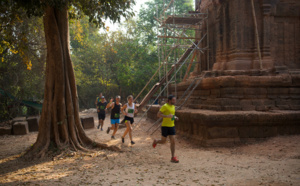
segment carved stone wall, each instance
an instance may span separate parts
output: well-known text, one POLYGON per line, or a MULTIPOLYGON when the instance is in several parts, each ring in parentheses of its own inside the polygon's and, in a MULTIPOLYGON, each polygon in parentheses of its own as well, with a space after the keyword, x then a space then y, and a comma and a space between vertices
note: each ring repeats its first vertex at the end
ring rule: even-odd
MULTIPOLYGON (((204 70, 242 70, 259 69, 259 65, 255 32, 252 10, 251 1, 231 0, 202 0, 199 6, 201 12, 209 11, 209 66, 207 66, 207 54, 202 55, 198 54, 198 59, 201 63, 195 70, 196 74, 204 70)), ((264 69, 270 69, 276 66, 286 66, 291 69, 300 69, 300 0, 254 0, 256 16, 258 26, 260 49, 262 53, 262 61, 264 69)), ((200 37, 207 32, 205 28, 202 32, 197 32, 195 37, 200 37)), ((203 46, 207 45, 204 40, 203 46)))

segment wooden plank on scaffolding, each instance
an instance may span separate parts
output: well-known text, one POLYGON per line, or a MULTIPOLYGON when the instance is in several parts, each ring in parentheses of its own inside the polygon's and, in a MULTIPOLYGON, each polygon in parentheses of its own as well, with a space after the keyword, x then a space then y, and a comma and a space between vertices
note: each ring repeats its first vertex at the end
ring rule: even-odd
POLYGON ((192 66, 193 63, 192 63, 196 55, 196 51, 194 51, 194 53, 188 67, 184 77, 183 81, 186 81, 187 78, 190 70, 192 66))
POLYGON ((185 52, 176 63, 176 64, 171 66, 173 67, 168 71, 167 76, 166 78, 166 76, 161 79, 159 83, 155 84, 149 92, 140 103, 139 108, 138 106, 138 111, 142 111, 141 110, 148 102, 151 98, 159 89, 166 81, 167 83, 167 79, 171 79, 170 78, 175 70, 175 65, 177 69, 178 68, 180 64, 184 62, 185 60, 193 50, 198 43, 200 41, 195 41, 195 43, 188 49, 185 52))
POLYGON ((169 38, 182 39, 191 39, 200 40, 200 38, 190 37, 184 37, 170 36, 156 36, 159 38, 169 38))

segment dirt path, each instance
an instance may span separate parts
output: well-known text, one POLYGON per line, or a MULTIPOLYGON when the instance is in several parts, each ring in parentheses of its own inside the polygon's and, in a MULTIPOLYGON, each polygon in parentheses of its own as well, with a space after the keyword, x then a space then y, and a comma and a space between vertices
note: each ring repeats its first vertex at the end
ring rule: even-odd
MULTIPOLYGON (((0 136, 0 185, 252 185, 300 185, 300 136, 287 136, 272 138, 263 142, 231 148, 202 148, 192 144, 183 138, 177 137, 176 153, 180 161, 178 164, 170 163, 170 156, 169 143, 164 145, 158 145, 155 150, 151 146, 154 137, 159 139, 160 135, 158 132, 151 136, 144 132, 152 123, 144 120, 138 129, 134 131, 134 139, 136 143, 134 146, 129 145, 129 136, 125 140, 125 144, 121 144, 121 136, 125 129, 121 129, 117 132, 116 140, 110 140, 110 136, 106 132, 95 129, 86 130, 87 134, 95 140, 118 146, 126 152, 120 153, 105 151, 99 151, 92 153, 72 153, 54 160, 46 160, 34 162, 28 162, 20 161, 17 157, 36 140, 37 133, 32 133, 25 136, 0 136)), ((109 120, 107 119, 104 126, 105 130, 109 125, 109 120)), ((97 123, 96 114, 92 114, 95 118, 95 123, 97 123)))

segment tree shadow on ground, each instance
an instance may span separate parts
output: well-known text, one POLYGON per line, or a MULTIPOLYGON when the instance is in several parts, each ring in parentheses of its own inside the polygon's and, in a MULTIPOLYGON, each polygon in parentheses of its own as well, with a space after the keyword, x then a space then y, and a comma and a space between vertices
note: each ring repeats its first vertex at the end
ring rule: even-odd
POLYGON ((29 167, 43 163, 51 161, 51 158, 49 157, 45 157, 41 159, 36 159, 30 160, 26 158, 19 154, 16 154, 9 157, 5 158, 4 158, 0 161, 5 161, 2 163, 0 163, 0 167, 1 167, 0 171, 0 175, 2 175, 16 171, 20 169, 26 168, 29 167))

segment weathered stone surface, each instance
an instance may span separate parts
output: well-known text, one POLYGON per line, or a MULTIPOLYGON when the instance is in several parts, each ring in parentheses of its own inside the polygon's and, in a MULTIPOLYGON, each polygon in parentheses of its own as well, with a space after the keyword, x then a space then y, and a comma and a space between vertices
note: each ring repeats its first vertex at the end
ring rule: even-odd
POLYGON ((221 97, 228 98, 237 98, 239 99, 244 97, 244 94, 243 89, 236 87, 225 87, 227 88, 222 88, 220 89, 221 95, 221 97))
MULTIPOLYGON (((222 70, 241 70, 258 69, 260 68, 257 51, 255 29, 252 13, 251 5, 251 1, 213 0, 203 0, 197 5, 199 11, 204 12, 209 11, 209 44, 209 63, 207 67, 207 53, 198 56, 196 60, 202 62, 194 69, 197 71, 204 69, 208 70, 211 69, 219 71, 222 70), (244 25, 247 21, 247 26, 244 25)), ((262 67, 267 70, 276 67, 275 72, 279 74, 283 73, 287 73, 287 69, 300 69, 299 57, 300 39, 299 33, 300 15, 298 10, 300 9, 300 1, 294 0, 270 0, 266 1, 254 0, 256 16, 262 56, 262 67)), ((197 32, 195 37, 201 37, 201 32, 197 32)), ((207 46, 206 40, 201 47, 207 46)), ((203 28, 206 29, 206 24, 203 28)))
POLYGON ((278 135, 277 128, 278 127, 264 126, 248 126, 246 127, 239 127, 238 131, 239 133, 240 138, 261 138, 272 137, 278 135))
POLYGON ((12 128, 10 127, 0 127, 0 136, 3 135, 11 135, 12 133, 12 128))
MULTIPOLYGON (((199 140, 199 144, 206 145, 213 145, 213 141, 215 144, 237 143, 241 139, 264 138, 284 134, 300 134, 300 111, 276 111, 268 112, 246 111, 217 111, 185 109, 176 112, 176 115, 181 119, 175 122, 176 129, 179 133, 190 137, 195 140, 199 140)), ((153 110, 158 111, 154 106, 153 110)), ((245 101, 245 104, 250 103, 245 101)))
POLYGON ((13 130, 13 134, 16 135, 24 135, 29 133, 28 126, 28 125, 27 121, 18 121, 14 123, 12 128, 13 130))
POLYGON ((300 86, 300 74, 293 74, 292 76, 291 74, 292 80, 292 85, 295 86, 300 86))
POLYGON ((81 118, 81 122, 84 129, 89 129, 94 128, 94 118, 92 117, 81 117, 80 120, 81 118))
POLYGON ((39 124, 38 126, 39 118, 37 117, 31 117, 27 118, 27 119, 29 131, 30 132, 38 131, 38 128, 39 124))
POLYGON ((267 96, 267 89, 265 88, 259 87, 261 88, 251 88, 245 87, 247 88, 243 88, 244 93, 244 97, 247 98, 266 98, 267 96))
POLYGON ((217 138, 234 138, 238 137, 238 132, 237 128, 233 127, 215 127, 211 128, 208 128, 208 136, 210 139, 217 138))
POLYGON ((15 122, 26 121, 26 117, 15 117, 17 118, 13 118, 12 123, 13 125, 15 122))

